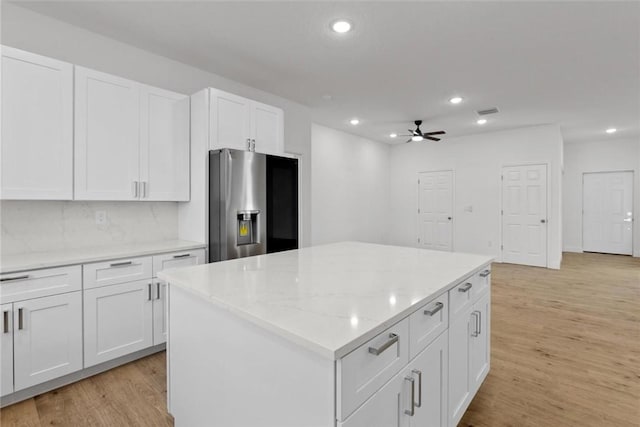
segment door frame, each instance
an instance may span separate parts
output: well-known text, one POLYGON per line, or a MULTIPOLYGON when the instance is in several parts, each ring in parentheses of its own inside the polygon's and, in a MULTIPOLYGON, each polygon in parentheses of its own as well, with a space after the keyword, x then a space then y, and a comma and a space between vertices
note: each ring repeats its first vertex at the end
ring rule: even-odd
POLYGON ((456 179, 455 170, 452 166, 452 168, 432 170, 421 170, 417 171, 417 177, 415 181, 415 201, 414 210, 416 217, 416 229, 417 234, 415 243, 416 247, 420 248, 419 241, 418 243, 419 233, 420 213, 418 212, 420 204, 419 200, 420 194, 420 183, 419 185, 420 174, 425 173, 450 172, 452 177, 451 182, 451 209, 452 213, 451 230, 451 252, 454 252, 455 242, 454 235, 455 237, 455 227, 456 217, 455 212, 456 190, 456 179))
POLYGON ((498 211, 499 225, 499 241, 500 239, 499 262, 503 262, 504 243, 503 228, 503 215, 502 213, 504 209, 503 190, 503 171, 505 167, 529 166, 540 165, 545 165, 546 169, 546 223, 547 227, 545 232, 546 236, 546 246, 545 267, 541 268, 549 268, 549 254, 550 250, 549 233, 549 226, 551 219, 550 213, 551 199, 550 183, 551 163, 550 161, 532 161, 528 162, 509 162, 500 164, 499 177, 499 207, 498 211))
POLYGON ((586 174, 609 173, 620 173, 629 172, 632 174, 631 187, 631 203, 633 215, 632 214, 631 249, 631 256, 634 257, 634 233, 635 229, 634 225, 635 219, 635 209, 634 186, 636 177, 634 169, 628 169, 624 170, 611 170, 583 171, 581 179, 581 217, 580 215, 581 223, 581 242, 580 253, 584 253, 584 206, 585 208, 584 199, 584 177, 586 174))

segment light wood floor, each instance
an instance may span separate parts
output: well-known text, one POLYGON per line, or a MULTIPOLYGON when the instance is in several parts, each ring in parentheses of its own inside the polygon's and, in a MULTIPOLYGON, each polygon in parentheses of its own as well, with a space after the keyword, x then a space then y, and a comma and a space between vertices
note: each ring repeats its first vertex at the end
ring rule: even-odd
MULTIPOLYGON (((528 426, 545 427, 578 426, 583 427, 640 426, 640 259, 627 257, 595 254, 565 254, 561 271, 496 263, 493 270, 492 339, 491 372, 461 422, 462 427, 528 426)), ((1 426, 172 426, 172 418, 166 413, 165 354, 160 353, 4 409, 1 413, 1 426)))

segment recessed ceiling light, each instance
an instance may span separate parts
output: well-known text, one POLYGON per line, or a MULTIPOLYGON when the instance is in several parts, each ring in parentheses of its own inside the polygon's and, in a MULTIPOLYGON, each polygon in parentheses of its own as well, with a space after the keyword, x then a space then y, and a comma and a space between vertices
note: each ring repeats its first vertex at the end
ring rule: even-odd
POLYGON ((337 33, 345 33, 349 32, 352 28, 352 24, 349 22, 345 20, 336 20, 331 26, 332 30, 337 33))
POLYGON ((411 140, 415 142, 418 142, 423 140, 424 138, 420 135, 415 135, 411 137, 411 140))
POLYGON ((617 130, 616 128, 610 128, 606 129, 606 131, 607 134, 612 134, 618 131, 617 130))
POLYGON ((487 119, 478 119, 477 122, 478 125, 483 125, 487 123, 487 119))
POLYGON ((350 124, 353 125, 358 125, 360 123, 359 119, 355 118, 354 118, 350 120, 350 124))
POLYGON ((458 96, 457 96, 450 98, 449 102, 453 104, 458 104, 462 102, 463 98, 458 96))
POLYGON ((396 138, 397 136, 397 134, 396 133, 392 133, 388 136, 391 138, 396 138))

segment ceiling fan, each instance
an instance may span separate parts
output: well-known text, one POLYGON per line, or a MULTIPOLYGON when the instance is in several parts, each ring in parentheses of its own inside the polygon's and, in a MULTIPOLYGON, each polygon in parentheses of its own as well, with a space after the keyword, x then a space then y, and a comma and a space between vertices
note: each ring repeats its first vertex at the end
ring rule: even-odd
POLYGON ((440 139, 433 136, 434 135, 443 135, 447 133, 444 131, 422 132, 419 126, 422 124, 422 120, 417 120, 413 122, 417 125, 415 130, 408 129, 411 134, 407 135, 399 135, 402 136, 408 136, 411 138, 405 142, 408 142, 406 143, 414 141, 417 142, 426 139, 434 141, 440 141, 440 139))

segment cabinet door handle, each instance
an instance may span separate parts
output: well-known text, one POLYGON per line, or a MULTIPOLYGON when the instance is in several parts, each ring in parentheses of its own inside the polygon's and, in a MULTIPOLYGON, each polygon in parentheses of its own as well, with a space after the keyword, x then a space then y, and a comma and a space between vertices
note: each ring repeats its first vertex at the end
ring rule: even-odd
POLYGON ((173 255, 173 257, 174 259, 179 258, 183 258, 188 257, 192 254, 189 253, 185 253, 187 254, 173 255))
POLYGON ((18 330, 23 330, 25 329, 24 324, 24 308, 19 308, 18 311, 18 330))
POLYGON ((438 312, 443 309, 444 304, 440 302, 437 302, 432 310, 424 310, 424 314, 430 316, 432 316, 438 312))
POLYGON ((410 416, 414 416, 415 412, 415 381, 413 377, 405 377, 405 380, 410 382, 411 386, 411 407, 409 410, 405 409, 404 413, 410 416))
POLYGON ((389 340, 382 345, 378 348, 370 347, 368 349, 369 353, 373 354, 377 356, 379 355, 390 347, 394 344, 398 342, 399 338, 397 334, 391 333, 389 335, 389 340))
POLYGON ((147 182, 145 181, 143 181, 141 182, 142 186, 142 193, 141 198, 147 198, 148 186, 147 182))
POLYGON ((138 187, 138 181, 133 181, 132 189, 133 193, 133 197, 137 199, 138 197, 139 190, 138 187))
POLYGON ((484 270, 484 271, 480 273, 480 277, 484 277, 482 278, 489 276, 491 272, 489 271, 491 270, 484 270))
POLYGON ((247 145, 247 151, 251 151, 251 139, 249 138, 246 139, 247 145))
POLYGON ((0 281, 7 281, 20 280, 27 279, 31 276, 27 275, 20 275, 22 276, 7 277, 1 278, 0 281))
POLYGON ((3 310, 3 333, 9 333, 9 325, 10 319, 9 321, 10 315, 9 317, 10 313, 9 310, 5 310, 4 312, 3 310))
POLYGON ((415 407, 421 408, 422 394, 422 390, 421 392, 422 386, 422 372, 419 370, 416 369, 412 370, 412 373, 418 375, 418 403, 415 403, 415 407))
POLYGON ((157 298, 155 298, 159 300, 161 296, 160 295, 160 282, 158 282, 160 281, 156 282, 156 294, 157 298))
POLYGON ((462 287, 458 288, 458 291, 461 292, 465 292, 469 291, 472 287, 472 283, 465 283, 462 287))
POLYGON ((482 320, 482 313, 481 311, 477 311, 478 315, 477 332, 479 336, 482 332, 481 324, 482 320))
POLYGON ((478 323, 479 325, 479 311, 474 311, 470 314, 474 317, 474 330, 471 334, 472 337, 477 337, 479 334, 480 333, 478 323))
POLYGON ((123 261, 125 262, 120 262, 112 263, 111 262, 110 267, 121 267, 125 266, 132 265, 132 261, 123 261))
POLYGON ((148 301, 152 301, 152 283, 148 283, 148 301))

